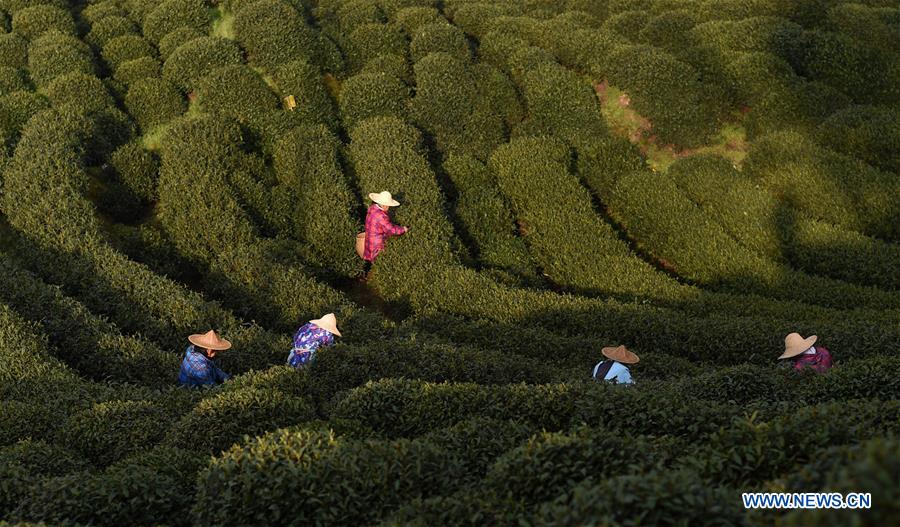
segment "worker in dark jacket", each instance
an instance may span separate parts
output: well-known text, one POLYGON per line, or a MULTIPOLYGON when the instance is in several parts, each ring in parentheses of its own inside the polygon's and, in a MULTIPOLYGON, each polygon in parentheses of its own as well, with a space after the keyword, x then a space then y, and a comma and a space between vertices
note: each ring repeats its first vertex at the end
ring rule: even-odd
POLYGON ((179 376, 179 385, 191 387, 206 386, 213 386, 226 381, 231 377, 220 369, 212 360, 218 352, 227 350, 231 348, 231 343, 219 337, 213 330, 203 334, 195 334, 188 337, 190 344, 186 349, 179 376))
POLYGON ((832 358, 830 352, 823 346, 813 346, 817 339, 816 334, 810 337, 805 339, 797 333, 791 333, 785 337, 785 349, 779 359, 793 359, 792 367, 798 371, 809 368, 818 373, 823 373, 832 367, 832 358))

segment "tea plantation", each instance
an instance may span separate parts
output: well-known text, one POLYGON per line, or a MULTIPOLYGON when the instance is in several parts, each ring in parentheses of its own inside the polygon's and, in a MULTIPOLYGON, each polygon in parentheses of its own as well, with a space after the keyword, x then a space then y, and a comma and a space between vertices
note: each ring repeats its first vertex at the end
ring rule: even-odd
POLYGON ((0 525, 362 525, 401 526, 896 525, 900 508, 900 1, 880 0, 0 0, 0 525), (215 389, 179 389, 176 382, 188 335, 211 329, 235 344, 216 359, 233 378, 215 389), (746 510, 741 492, 871 492, 871 510, 746 510), (391 239, 370 270, 353 250, 372 193, 388 189, 402 204, 390 212, 410 233, 391 239), (304 371, 284 365, 297 327, 332 311, 343 335, 304 371), (778 367, 785 336, 815 334, 835 359, 824 375, 778 367), (594 382, 590 375, 603 347, 621 344, 639 354, 632 387, 594 382))

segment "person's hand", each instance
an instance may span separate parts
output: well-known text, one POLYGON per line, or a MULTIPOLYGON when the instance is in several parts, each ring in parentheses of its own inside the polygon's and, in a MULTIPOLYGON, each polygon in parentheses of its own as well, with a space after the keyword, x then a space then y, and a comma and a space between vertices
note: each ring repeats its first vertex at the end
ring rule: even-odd
POLYGON ((404 234, 408 233, 410 229, 410 227, 406 226, 404 226, 404 234))

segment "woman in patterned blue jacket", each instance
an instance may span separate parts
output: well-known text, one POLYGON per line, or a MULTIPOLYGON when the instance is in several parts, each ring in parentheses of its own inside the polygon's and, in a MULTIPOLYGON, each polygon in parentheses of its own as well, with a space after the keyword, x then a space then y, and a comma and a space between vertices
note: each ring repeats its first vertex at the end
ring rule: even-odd
POLYGON ((319 348, 333 345, 335 336, 342 336, 336 325, 336 317, 332 312, 319 319, 312 320, 298 329, 293 338, 293 347, 288 357, 287 364, 297 369, 301 369, 315 362, 316 353, 319 348))

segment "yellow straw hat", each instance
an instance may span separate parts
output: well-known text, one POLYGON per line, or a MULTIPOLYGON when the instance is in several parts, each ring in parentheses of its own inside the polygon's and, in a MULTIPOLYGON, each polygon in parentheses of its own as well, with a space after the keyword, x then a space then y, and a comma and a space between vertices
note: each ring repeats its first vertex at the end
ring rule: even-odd
POLYGON ((188 337, 188 340, 193 344, 199 347, 212 350, 223 351, 231 348, 232 344, 227 340, 220 338, 215 331, 211 330, 204 334, 193 334, 188 337))
POLYGON ((810 348, 817 341, 817 336, 813 335, 805 339, 797 333, 791 333, 785 337, 785 352, 778 358, 781 359, 790 358, 801 354, 810 348))
POLYGON ((627 349, 623 344, 617 347, 604 347, 601 351, 604 356, 615 361, 626 364, 633 364, 639 362, 639 357, 635 354, 627 349))
POLYGON ((370 193, 368 196, 371 200, 377 204, 388 207, 393 207, 401 205, 400 203, 393 199, 391 193, 387 191, 385 191, 378 193, 370 193))
POLYGON ((321 319, 310 320, 309 322, 314 324, 319 327, 326 330, 335 335, 340 337, 342 336, 336 325, 336 318, 333 312, 325 315, 321 319))

